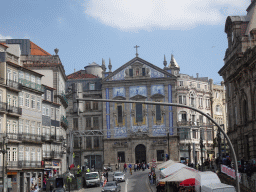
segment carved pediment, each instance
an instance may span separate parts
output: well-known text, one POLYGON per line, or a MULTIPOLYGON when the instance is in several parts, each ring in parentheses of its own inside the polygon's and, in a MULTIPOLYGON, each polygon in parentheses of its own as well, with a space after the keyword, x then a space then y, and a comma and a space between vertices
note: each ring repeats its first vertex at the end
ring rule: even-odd
POLYGON ((160 99, 164 98, 164 95, 158 93, 153 95, 150 97, 153 99, 160 99))
POLYGON ((114 100, 126 100, 126 98, 122 96, 117 96, 112 99, 114 100))
POLYGON ((136 95, 130 98, 132 100, 144 100, 148 97, 146 97, 142 95, 136 95))

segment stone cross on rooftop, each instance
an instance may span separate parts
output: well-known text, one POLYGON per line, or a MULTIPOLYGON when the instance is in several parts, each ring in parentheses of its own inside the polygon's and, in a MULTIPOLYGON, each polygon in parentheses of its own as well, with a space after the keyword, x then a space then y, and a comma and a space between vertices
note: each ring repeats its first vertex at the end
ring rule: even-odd
POLYGON ((133 47, 136 48, 136 57, 138 57, 138 53, 137 48, 141 47, 139 46, 136 45, 136 46, 133 47))

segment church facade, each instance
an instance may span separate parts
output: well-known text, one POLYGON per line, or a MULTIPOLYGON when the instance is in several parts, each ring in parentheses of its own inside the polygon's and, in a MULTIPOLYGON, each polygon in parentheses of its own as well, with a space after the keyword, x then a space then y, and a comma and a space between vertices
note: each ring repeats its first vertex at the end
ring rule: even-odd
MULTIPOLYGON (((170 159, 179 161, 178 139, 175 119, 176 117, 175 107, 171 107, 156 105, 150 105, 130 103, 103 103, 103 129, 107 133, 104 133, 104 165, 115 165, 118 163, 132 163, 150 162, 154 159, 162 162, 168 153, 170 159)), ((131 60, 116 70, 111 73, 111 61, 109 61, 109 72, 106 72, 105 61, 102 65, 103 70, 102 83, 102 99, 125 100, 163 102, 176 103, 175 92, 175 86, 177 78, 174 65, 172 70, 170 66, 166 67, 166 61, 164 61, 164 70, 136 56, 131 60)))

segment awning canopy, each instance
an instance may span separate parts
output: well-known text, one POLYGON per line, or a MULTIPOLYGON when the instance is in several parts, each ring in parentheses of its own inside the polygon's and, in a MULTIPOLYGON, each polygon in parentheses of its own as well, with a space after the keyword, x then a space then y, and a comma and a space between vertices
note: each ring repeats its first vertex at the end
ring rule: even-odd
MULTIPOLYGON (((186 167, 186 165, 180 163, 176 163, 172 165, 160 171, 162 172, 160 173, 163 177, 167 177, 179 170, 183 168, 184 167, 186 167)), ((184 180, 183 178, 182 182, 184 180)))
POLYGON ((159 170, 164 169, 176 163, 178 163, 178 162, 171 160, 169 160, 165 162, 157 166, 157 167, 159 170))
POLYGON ((179 184, 179 186, 195 186, 195 178, 188 178, 190 179, 186 179, 179 184))
POLYGON ((192 168, 185 166, 187 167, 184 167, 180 169, 168 177, 167 177, 163 179, 159 180, 159 182, 181 182, 187 179, 191 178, 195 178, 198 172, 198 171, 192 168))

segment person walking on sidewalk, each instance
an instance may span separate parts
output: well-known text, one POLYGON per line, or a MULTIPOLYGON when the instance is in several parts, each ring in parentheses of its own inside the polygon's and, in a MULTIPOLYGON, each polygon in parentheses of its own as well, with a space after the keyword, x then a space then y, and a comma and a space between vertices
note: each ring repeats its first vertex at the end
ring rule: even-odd
POLYGON ((153 176, 153 184, 156 184, 156 173, 154 171, 153 176))
POLYGON ((126 172, 127 170, 127 165, 128 164, 124 163, 124 168, 123 172, 126 172))
POLYGON ((101 181, 101 188, 103 186, 105 179, 104 175, 102 173, 101 175, 101 179, 100 177, 101 181))

